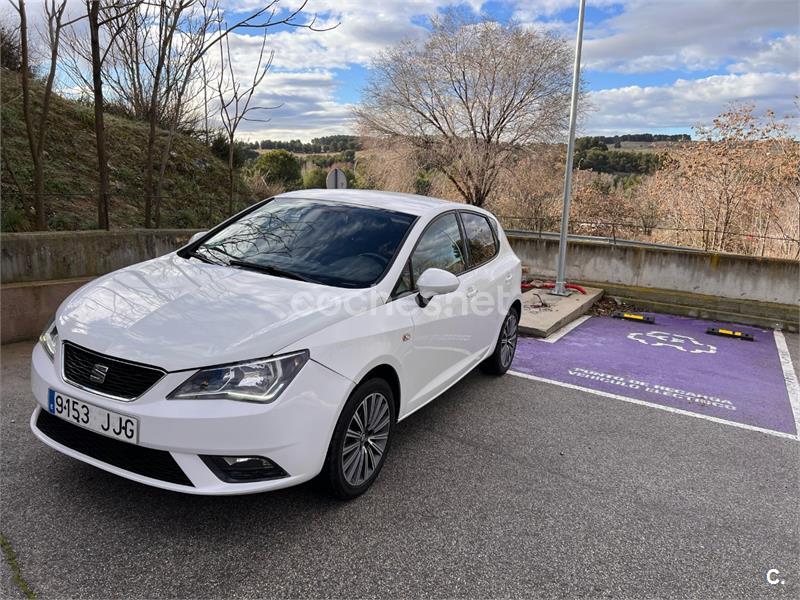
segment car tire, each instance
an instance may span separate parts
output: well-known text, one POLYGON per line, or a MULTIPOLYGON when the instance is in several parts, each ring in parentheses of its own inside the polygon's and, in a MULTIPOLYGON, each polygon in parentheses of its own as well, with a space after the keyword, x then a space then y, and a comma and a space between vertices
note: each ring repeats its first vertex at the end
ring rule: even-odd
POLYGON ((506 316, 500 330, 493 353, 481 363, 480 368, 485 373, 498 376, 505 374, 509 369, 513 361, 518 338, 519 313, 513 307, 506 316))
POLYGON ((344 500, 353 499, 366 491, 376 479, 388 455, 396 419, 396 405, 391 387, 383 379, 375 378, 361 383, 351 394, 340 415, 331 440, 320 478, 334 497, 344 500))

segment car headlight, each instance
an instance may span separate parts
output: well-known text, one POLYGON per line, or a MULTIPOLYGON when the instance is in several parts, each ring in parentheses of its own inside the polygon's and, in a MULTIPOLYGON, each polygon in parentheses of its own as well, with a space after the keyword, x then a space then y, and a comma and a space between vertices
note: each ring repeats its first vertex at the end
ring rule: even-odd
POLYGON ((197 372, 169 395, 167 399, 226 399, 253 402, 269 403, 275 400, 289 384, 308 360, 310 353, 306 350, 275 357, 206 368, 197 372))
POLYGON ((51 359, 53 359, 59 340, 57 328, 56 328, 54 319, 51 319, 47 326, 39 338, 40 343, 51 359))

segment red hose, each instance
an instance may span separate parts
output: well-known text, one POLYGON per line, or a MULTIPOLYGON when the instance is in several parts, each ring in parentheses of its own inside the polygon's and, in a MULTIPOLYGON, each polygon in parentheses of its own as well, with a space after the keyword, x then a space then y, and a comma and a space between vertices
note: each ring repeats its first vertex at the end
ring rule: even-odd
POLYGON ((573 289, 584 295, 586 295, 586 291, 583 287, 576 284, 569 284, 569 283, 564 286, 568 289, 573 289))
MULTIPOLYGON (((529 282, 522 282, 521 287, 522 290, 527 290, 536 288, 543 289, 551 289, 555 288, 555 282, 549 281, 536 285, 529 282)), ((565 284, 566 289, 571 289, 575 290, 584 295, 587 294, 585 290, 582 286, 575 284, 570 284, 569 283, 565 284)))

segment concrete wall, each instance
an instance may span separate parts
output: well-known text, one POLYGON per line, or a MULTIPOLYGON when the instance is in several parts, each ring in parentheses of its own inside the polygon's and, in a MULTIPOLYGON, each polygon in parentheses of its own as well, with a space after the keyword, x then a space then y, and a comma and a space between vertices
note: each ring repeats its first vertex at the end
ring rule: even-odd
POLYGON ((0 246, 0 282, 13 283, 96 276, 167 253, 186 243, 195 230, 150 230, 143 229, 119 231, 47 232, 3 234, 0 246))
MULTIPOLYGON (((657 288, 717 296, 732 299, 742 299, 796 305, 800 304, 800 262, 790 260, 646 247, 615 245, 582 241, 568 243, 567 264, 568 279, 613 283, 644 288, 657 288)), ((539 239, 533 234, 511 234, 509 238, 517 255, 534 273, 553 278, 556 273, 558 240, 539 239)))
POLYGON ((56 309, 64 299, 92 278, 73 278, 75 279, 58 280, 43 282, 31 282, 5 284, 0 287, 0 302, 2 306, 0 318, 0 335, 3 343, 32 339, 39 335, 54 314, 56 309))
POLYGON ((36 338, 63 299, 93 277, 170 252, 186 243, 195 230, 129 230, 125 231, 54 232, 3 234, 0 240, 0 293, 0 344, 36 338))
MULTIPOLYGON (((567 254, 567 281, 603 288, 610 295, 631 303, 640 309, 771 328, 781 328, 796 332, 800 327, 800 262, 796 261, 725 254, 716 254, 690 249, 673 248, 629 242, 612 244, 607 240, 581 240, 570 241, 567 254)), ((531 275, 545 279, 555 279, 558 250, 558 237, 539 238, 535 234, 510 232, 509 240, 531 275)))

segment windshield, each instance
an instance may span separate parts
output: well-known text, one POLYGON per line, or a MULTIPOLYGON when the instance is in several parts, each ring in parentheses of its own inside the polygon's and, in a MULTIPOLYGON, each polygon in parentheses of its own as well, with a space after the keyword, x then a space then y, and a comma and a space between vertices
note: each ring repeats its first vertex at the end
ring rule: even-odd
POLYGON ((253 267, 278 276, 287 276, 339 287, 357 288, 371 286, 379 280, 387 268, 415 218, 410 215, 377 208, 357 206, 325 201, 278 197, 242 217, 219 232, 196 248, 197 253, 209 261, 241 267, 253 267))

